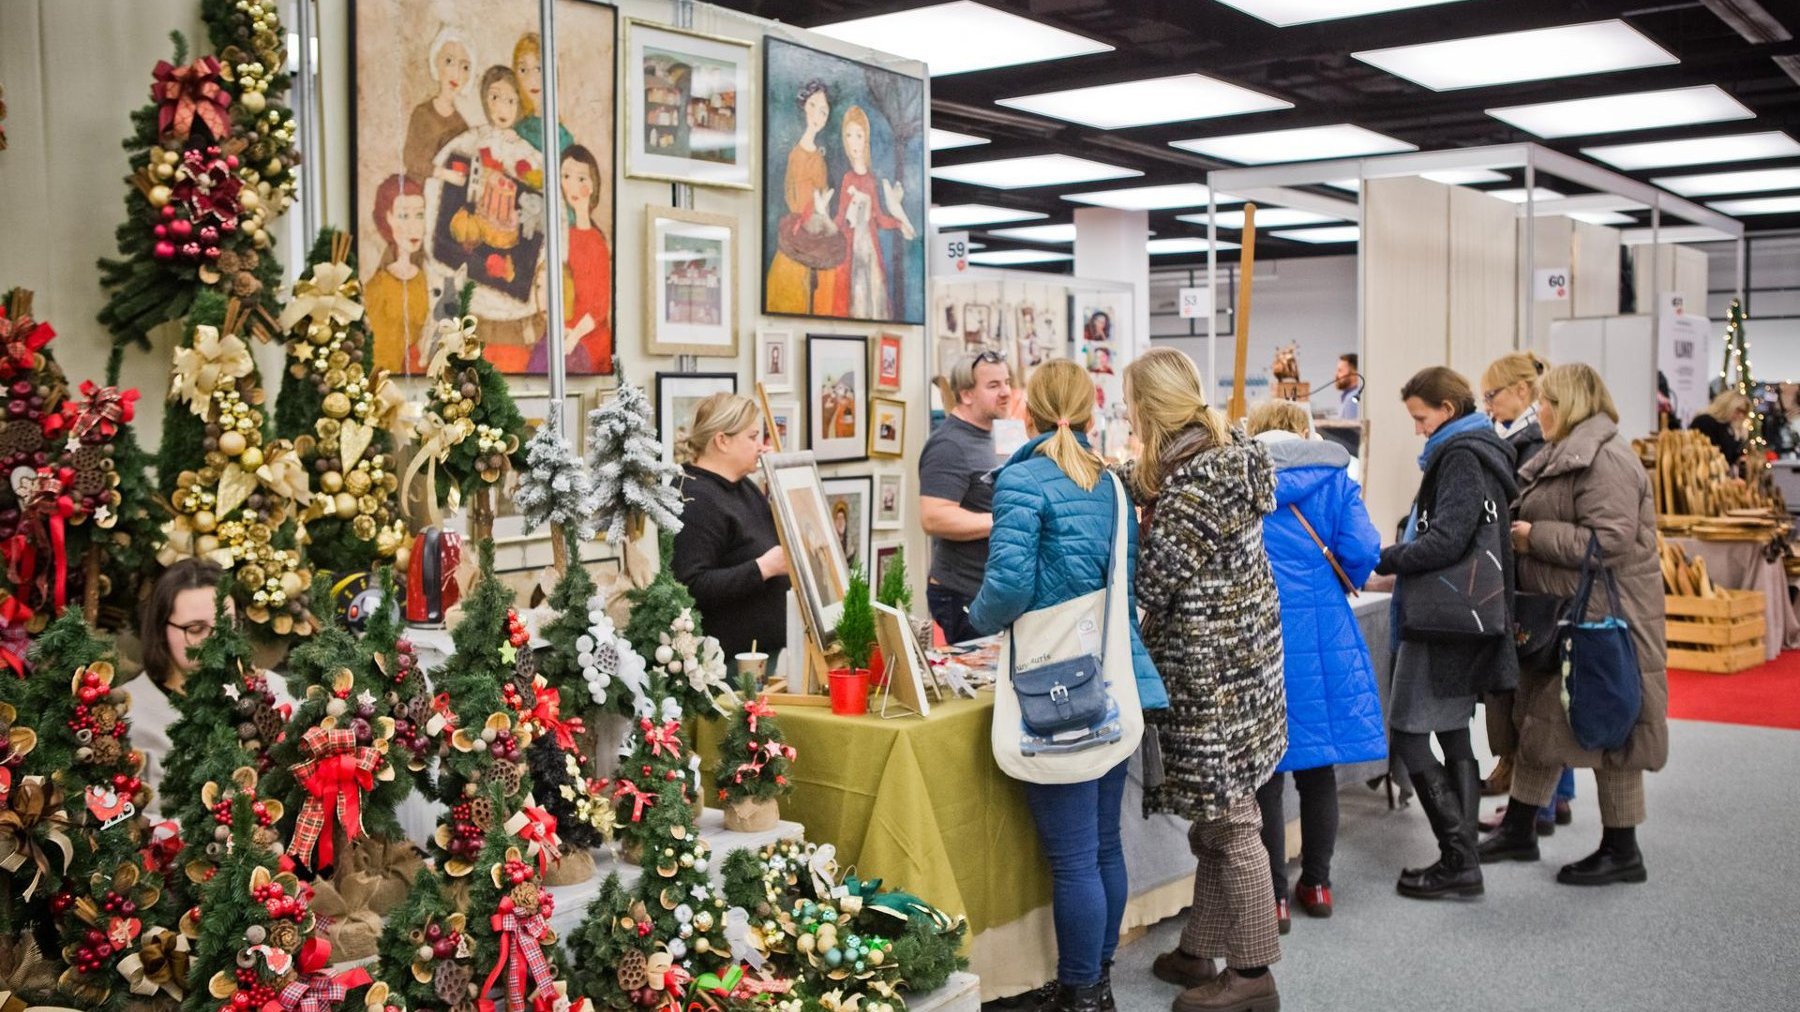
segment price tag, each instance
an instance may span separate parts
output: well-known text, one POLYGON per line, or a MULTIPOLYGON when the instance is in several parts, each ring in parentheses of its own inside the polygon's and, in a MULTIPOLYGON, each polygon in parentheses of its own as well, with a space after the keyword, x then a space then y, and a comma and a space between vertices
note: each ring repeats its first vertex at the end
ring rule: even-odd
POLYGON ((1180 318, 1191 319, 1198 319, 1206 317, 1210 309, 1210 290, 1204 287, 1188 287, 1179 289, 1178 298, 1178 314, 1180 318))
POLYGON ((939 270, 953 274, 959 274, 968 270, 969 233, 965 231, 936 233, 937 266, 939 270))
POLYGON ((1567 301, 1569 297, 1570 268, 1566 267, 1538 268, 1535 273, 1534 290, 1535 301, 1567 301))

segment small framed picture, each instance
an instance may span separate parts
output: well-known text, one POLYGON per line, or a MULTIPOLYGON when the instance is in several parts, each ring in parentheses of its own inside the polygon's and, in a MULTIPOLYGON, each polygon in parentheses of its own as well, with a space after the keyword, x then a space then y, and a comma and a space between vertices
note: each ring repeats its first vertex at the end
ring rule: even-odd
POLYGON ((887 570, 901 554, 903 550, 903 541, 877 541, 872 546, 874 563, 870 578, 871 587, 880 587, 887 570))
POLYGON ((809 446, 820 463, 867 459, 869 440, 867 418, 869 379, 868 339, 859 335, 813 335, 807 335, 807 375, 806 408, 808 415, 809 446))
POLYGON ((758 330, 757 338, 756 377, 767 393, 787 393, 793 391, 793 348, 792 333, 787 331, 758 330))
POLYGON ((899 472, 876 474, 874 519, 872 526, 877 530, 897 530, 903 527, 905 484, 905 475, 899 472))
POLYGON ((875 388, 881 390, 898 391, 901 387, 901 336, 890 333, 880 333, 875 336, 875 388))
POLYGON ((750 70, 754 45, 745 41, 693 33, 630 18, 626 23, 625 104, 627 119, 625 152, 627 176, 749 190, 752 185, 752 110, 756 109, 750 70))
POLYGON ((648 354, 735 357, 738 353, 735 306, 736 220, 731 217, 651 204, 646 210, 646 249, 644 263, 653 267, 646 272, 646 327, 648 354))
POLYGON ((688 459, 684 445, 692 427, 695 409, 705 398, 720 392, 737 393, 737 375, 733 373, 680 373, 658 372, 656 378, 658 430, 663 446, 663 454, 665 462, 684 463, 688 459))
POLYGON ((863 565, 867 577, 871 565, 870 548, 872 541, 872 479, 869 475, 825 478, 822 482, 831 534, 837 539, 847 566, 852 569, 863 565))
POLYGON ((871 456, 889 458, 903 456, 905 444, 906 402, 897 399, 877 396, 872 398, 870 403, 869 452, 871 456))
POLYGON ((795 441, 800 433, 798 403, 790 399, 768 401, 770 434, 774 437, 770 444, 779 446, 783 452, 792 452, 796 447, 795 441))

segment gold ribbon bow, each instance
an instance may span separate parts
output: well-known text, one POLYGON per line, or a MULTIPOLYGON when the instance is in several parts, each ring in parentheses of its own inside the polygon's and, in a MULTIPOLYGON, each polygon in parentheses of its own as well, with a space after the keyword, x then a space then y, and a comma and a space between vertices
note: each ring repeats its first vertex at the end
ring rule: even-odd
POLYGON ((43 836, 62 851, 62 874, 66 874, 74 853, 74 844, 64 831, 68 823, 67 816, 61 809, 61 791, 39 775, 22 778, 12 791, 10 808, 0 812, 0 869, 13 874, 29 864, 35 866, 30 880, 22 895, 29 902, 45 873, 52 869, 51 858, 37 838, 36 832, 41 829, 43 836))
MULTIPOLYGON (((426 474, 424 497, 425 509, 429 525, 437 526, 441 518, 436 495, 436 466, 446 460, 453 448, 472 436, 475 430, 474 422, 468 416, 449 424, 434 412, 428 412, 417 428, 420 444, 409 462, 400 484, 403 495, 407 495, 415 478, 423 468, 426 474)), ((447 502, 453 512, 460 501, 460 490, 452 486, 447 502)))
POLYGON ((478 322, 473 315, 457 318, 443 319, 438 321, 433 353, 426 374, 434 379, 441 377, 452 357, 464 359, 477 359, 483 354, 483 342, 475 335, 478 322))
POLYGON ((148 997, 164 990, 177 1001, 183 1000, 189 968, 189 941, 185 935, 164 927, 154 927, 146 930, 138 952, 130 954, 119 962, 118 971, 128 979, 131 993, 148 997))
POLYGON ((194 414, 203 418, 207 416, 213 394, 228 383, 249 374, 255 366, 245 342, 233 333, 221 333, 218 328, 208 325, 198 325, 195 329, 193 345, 175 350, 170 395, 186 400, 194 414))
POLYGON ((397 441, 404 442, 412 437, 412 421, 403 417, 407 401, 405 394, 396 383, 392 382, 388 370, 376 370, 370 379, 369 384, 374 406, 364 423, 376 428, 393 432, 397 441))
POLYGON ((304 506, 311 502, 312 495, 306 470, 291 444, 284 439, 271 444, 265 449, 264 462, 255 472, 256 478, 271 492, 280 497, 292 500, 304 506))
POLYGON ((317 324, 347 324, 363 317, 364 307, 357 301, 358 289, 351 266, 341 262, 321 262, 314 267, 311 277, 301 279, 295 284, 293 298, 278 318, 277 325, 281 331, 289 331, 304 318, 310 318, 317 324))

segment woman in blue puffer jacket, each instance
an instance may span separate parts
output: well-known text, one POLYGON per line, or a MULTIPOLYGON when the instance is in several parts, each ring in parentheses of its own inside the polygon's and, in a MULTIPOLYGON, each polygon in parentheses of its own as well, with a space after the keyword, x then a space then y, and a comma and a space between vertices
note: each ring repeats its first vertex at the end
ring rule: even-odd
MULTIPOLYGON (((1137 528, 1134 511, 1127 509, 1127 544, 1115 546, 1117 484, 1106 476, 1102 459, 1089 448, 1085 435, 1095 406, 1095 389, 1086 371, 1068 359, 1052 359, 1034 372, 1026 393, 1026 409, 1034 437, 1013 456, 996 477, 989 555, 982 588, 968 610, 971 623, 985 635, 1000 631, 1029 611, 1053 606, 1104 588, 1115 548, 1125 551, 1135 573, 1137 528)), ((1127 763, 1123 762, 1083 783, 1057 785, 1023 784, 1042 850, 1052 869, 1054 918, 1058 948, 1058 979, 1033 994, 1037 1010, 1061 1012, 1111 1012, 1114 1006, 1110 986, 1110 966, 1129 892, 1120 836, 1127 763)), ((1132 621, 1129 636, 1140 704, 1147 710, 1169 706, 1164 687, 1132 621)))
POLYGON ((1271 780, 1257 793, 1263 816, 1263 841, 1269 853, 1279 920, 1285 933, 1288 921, 1283 772, 1292 772, 1301 804, 1302 870, 1296 895, 1302 908, 1315 918, 1331 915, 1330 868, 1338 825, 1336 765, 1385 759, 1386 733, 1370 656, 1341 581, 1295 511, 1296 507, 1353 585, 1360 587, 1379 560, 1380 538, 1347 471, 1351 456, 1337 443, 1307 438, 1312 428, 1306 407, 1288 400, 1260 404, 1250 415, 1249 432, 1268 449, 1276 470, 1276 511, 1264 518, 1264 539, 1280 598, 1288 711, 1288 749, 1271 780))

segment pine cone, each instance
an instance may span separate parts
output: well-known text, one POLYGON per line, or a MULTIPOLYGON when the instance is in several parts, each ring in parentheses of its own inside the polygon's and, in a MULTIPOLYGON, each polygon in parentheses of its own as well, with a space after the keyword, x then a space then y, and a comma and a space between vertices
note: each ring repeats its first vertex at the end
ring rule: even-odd
POLYGON ((511 888, 510 895, 516 907, 523 915, 528 917, 536 914, 539 908, 540 900, 539 888, 535 882, 525 882, 511 888))
POLYGON ((296 951, 302 942, 301 933, 296 923, 286 920, 281 920, 268 925, 268 944, 283 951, 292 952, 296 951))
POLYGON ((616 971, 617 979, 621 989, 628 991, 639 990, 649 985, 647 958, 643 952, 633 949, 625 952, 620 958, 619 965, 616 971))
POLYGON ((109 704, 102 704, 92 708, 91 712, 97 733, 108 735, 112 733, 117 724, 118 714, 116 707, 109 704))
POLYGON ((118 763, 123 757, 123 750, 118 740, 109 736, 97 738, 90 744, 94 764, 102 766, 112 766, 118 763))

